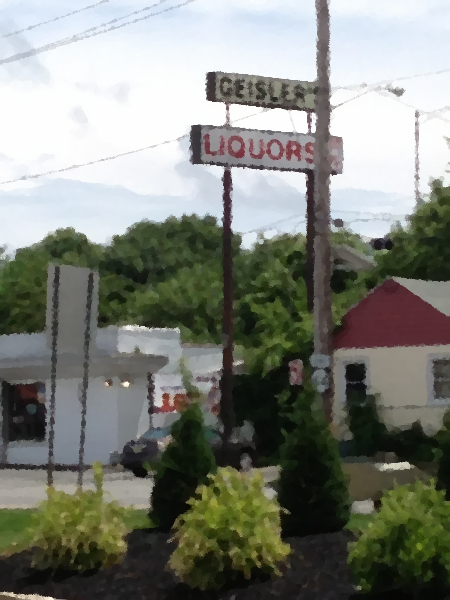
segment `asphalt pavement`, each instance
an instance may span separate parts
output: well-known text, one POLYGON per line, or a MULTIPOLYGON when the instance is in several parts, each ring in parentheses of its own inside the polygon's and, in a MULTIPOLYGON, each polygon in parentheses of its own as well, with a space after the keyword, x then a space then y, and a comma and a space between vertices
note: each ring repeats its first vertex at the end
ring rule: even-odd
MULTIPOLYGON (((0 508, 33 508, 40 502, 46 500, 46 494, 47 474, 45 470, 19 470, 1 469, 0 474, 0 508)), ((153 482, 151 477, 140 479, 125 471, 105 472, 103 485, 106 498, 114 499, 126 506, 133 506, 144 509, 148 509, 153 482)), ((71 494, 75 492, 77 487, 77 473, 71 472, 54 472, 54 488, 71 494)), ((87 471, 84 475, 83 488, 95 490, 93 471, 87 471)))
MULTIPOLYGON (((0 469, 0 508, 33 508, 38 504, 46 499, 46 492, 47 474, 45 470, 20 470, 0 469)), ((106 498, 114 499, 126 506, 133 506, 139 509, 149 509, 153 480, 151 475, 144 479, 136 478, 130 471, 107 469, 104 472, 104 480, 103 485, 106 498)), ((77 473, 71 472, 54 472, 54 488, 71 494, 75 492, 77 487, 77 473)), ((276 467, 268 467, 260 470, 266 484, 265 493, 269 498, 273 498, 277 495, 269 484, 277 479, 279 471, 276 467)), ((369 513, 373 511, 373 501, 353 502, 352 512, 369 513)), ((95 490, 93 473, 90 469, 84 474, 83 485, 84 489, 95 490)))

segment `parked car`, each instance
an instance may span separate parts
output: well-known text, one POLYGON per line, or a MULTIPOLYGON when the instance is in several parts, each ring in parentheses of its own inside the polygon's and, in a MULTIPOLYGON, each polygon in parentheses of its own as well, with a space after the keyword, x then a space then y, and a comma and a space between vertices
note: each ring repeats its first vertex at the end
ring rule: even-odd
MULTIPOLYGON (((147 474, 147 470, 144 466, 145 463, 150 463, 160 456, 172 439, 171 434, 171 427, 162 427, 149 430, 136 440, 132 440, 125 445, 120 457, 120 463, 125 469, 129 470, 137 477, 144 478, 147 474)), ((253 428, 248 422, 242 427, 235 428, 231 440, 231 448, 229 466, 239 469, 243 463, 256 462, 256 451, 253 439, 253 428)), ((217 464, 223 466, 220 454, 221 444, 220 425, 205 427, 205 434, 215 456, 217 464)))

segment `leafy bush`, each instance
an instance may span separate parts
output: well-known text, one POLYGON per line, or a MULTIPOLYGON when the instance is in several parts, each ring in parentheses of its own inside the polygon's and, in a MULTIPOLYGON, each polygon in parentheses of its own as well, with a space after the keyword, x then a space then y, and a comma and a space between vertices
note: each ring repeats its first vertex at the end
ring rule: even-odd
POLYGON ((192 507, 177 520, 174 526, 176 533, 172 539, 178 541, 178 545, 171 557, 168 566, 181 580, 193 588, 205 589, 218 589, 228 582, 242 575, 247 579, 258 573, 281 575, 278 568, 290 553, 290 547, 282 542, 280 536, 280 510, 277 502, 266 498, 263 491, 264 482, 260 474, 249 476, 228 467, 219 469, 215 476, 210 475, 210 484, 201 486, 196 490, 195 497, 188 502, 192 507))
POLYGON ((438 447, 438 441, 433 437, 426 435, 420 421, 416 421, 407 429, 402 430, 397 428, 390 432, 385 443, 384 450, 393 452, 402 460, 406 460, 412 463, 423 462, 432 462, 435 460, 436 450, 438 447))
POLYGON ((374 456, 377 451, 381 450, 387 436, 387 428, 381 421, 378 415, 377 406, 378 397, 374 394, 368 395, 364 392, 349 390, 347 397, 346 409, 347 408, 349 428, 353 436, 351 447, 349 453, 354 456, 374 456))
POLYGON ((433 479, 430 484, 424 484, 417 480, 416 484, 397 487, 384 495, 381 508, 357 541, 350 544, 348 563, 363 592, 383 592, 394 588, 409 593, 416 593, 422 590, 438 593, 450 584, 450 503, 445 501, 443 492, 436 491, 433 479))
POLYGON ((151 520, 156 524, 160 531, 170 531, 177 517, 190 508, 187 502, 193 495, 199 484, 206 483, 208 474, 216 471, 216 464, 213 452, 207 440, 202 411, 198 402, 192 401, 182 413, 179 419, 172 425, 171 432, 172 440, 168 445, 157 462, 152 495, 152 505, 149 515, 151 520))
MULTIPOLYGON (((108 503, 104 502, 102 485, 103 477, 100 463, 93 463, 96 491, 78 490, 73 495, 58 491, 51 487, 47 491, 48 499, 42 503, 32 517, 32 523, 27 533, 25 545, 34 549, 33 565, 40 569, 69 570, 82 571, 104 567, 120 562, 128 548, 124 538, 129 531, 124 521, 131 509, 122 507, 115 501, 108 503)), ((15 546, 14 551, 27 549, 15 546)))
POLYGON ((450 500, 450 411, 447 410, 443 419, 443 425, 440 431, 436 435, 435 437, 438 444, 438 467, 436 488, 439 490, 444 490, 445 494, 446 500, 450 500))
MULTIPOLYGON (((283 535, 297 535, 302 536, 342 530, 349 518, 350 504, 348 494, 348 483, 342 469, 337 440, 333 436, 325 419, 323 408, 317 408, 318 394, 307 379, 290 413, 290 418, 295 427, 285 437, 285 441, 281 449, 281 471, 278 483, 278 500, 281 506, 290 512, 281 515, 283 535)), ((286 392, 283 396, 289 396, 291 392, 286 392)))

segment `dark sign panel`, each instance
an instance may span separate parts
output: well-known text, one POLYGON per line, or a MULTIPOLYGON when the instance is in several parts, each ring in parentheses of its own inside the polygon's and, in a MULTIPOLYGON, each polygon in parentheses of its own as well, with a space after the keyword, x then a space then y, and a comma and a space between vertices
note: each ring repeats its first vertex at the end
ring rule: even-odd
POLYGON ((315 83, 311 82, 288 80, 247 75, 233 74, 217 72, 209 72, 207 76, 207 100, 215 102, 223 102, 233 104, 239 104, 255 106, 266 108, 279 108, 291 110, 301 110, 310 112, 314 111, 317 88, 315 83))

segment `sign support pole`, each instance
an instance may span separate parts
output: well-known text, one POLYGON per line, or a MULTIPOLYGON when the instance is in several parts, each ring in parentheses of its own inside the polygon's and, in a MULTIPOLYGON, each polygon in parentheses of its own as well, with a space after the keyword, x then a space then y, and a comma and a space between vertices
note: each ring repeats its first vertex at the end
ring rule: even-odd
POLYGON ((90 348, 91 340, 91 320, 93 299, 94 283, 94 273, 90 271, 88 278, 86 310, 84 344, 83 378, 81 394, 81 404, 82 408, 81 417, 80 443, 79 450, 78 479, 78 486, 81 490, 83 483, 83 474, 85 469, 84 460, 85 446, 86 428, 87 396, 89 381, 90 348))
POLYGON ((327 421, 332 422, 333 379, 332 350, 332 342, 333 326, 330 282, 331 278, 330 212, 330 179, 331 171, 328 147, 330 136, 330 48, 330 25, 329 0, 316 0, 317 42, 317 76, 318 92, 316 98, 316 134, 314 155, 315 159, 315 229, 314 252, 314 355, 311 359, 311 364, 314 369, 313 380, 322 398, 323 407, 327 421))
MULTIPOLYGON (((314 206, 314 171, 311 170, 306 173, 306 203, 307 207, 306 214, 306 272, 307 306, 308 312, 312 313, 314 308, 314 215, 315 211, 314 206)), ((308 134, 311 134, 312 117, 311 112, 307 112, 308 128, 308 134)))
MULTIPOLYGON (((234 424, 234 414, 232 393, 233 373, 233 280, 232 271, 233 267, 232 252, 232 183, 231 166, 225 166, 223 177, 223 356, 222 373, 220 385, 221 390, 220 407, 220 417, 223 425, 222 446, 224 458, 228 457, 229 451, 229 444, 234 424)), ((226 104, 226 127, 230 126, 229 104, 226 104)))
POLYGON ((47 482, 48 488, 53 487, 53 477, 55 465, 54 464, 54 452, 55 420, 56 379, 57 359, 58 355, 57 351, 57 347, 59 328, 59 309, 60 269, 59 265, 55 267, 53 286, 52 307, 51 336, 51 390, 49 406, 49 426, 48 449, 47 482))

